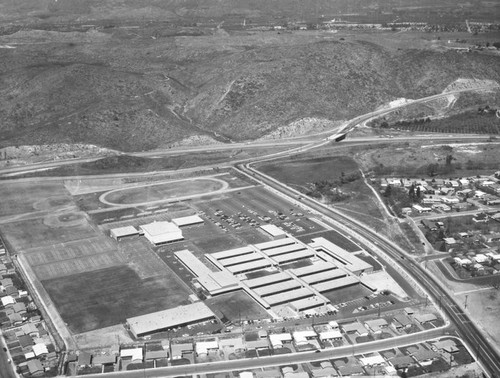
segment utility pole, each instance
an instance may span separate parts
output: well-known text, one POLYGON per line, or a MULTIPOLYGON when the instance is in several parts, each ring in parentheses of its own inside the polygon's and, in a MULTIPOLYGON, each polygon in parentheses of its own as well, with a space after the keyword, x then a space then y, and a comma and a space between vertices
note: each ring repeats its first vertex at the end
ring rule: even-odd
POLYGON ((464 309, 467 309, 467 305, 468 295, 465 295, 464 309))

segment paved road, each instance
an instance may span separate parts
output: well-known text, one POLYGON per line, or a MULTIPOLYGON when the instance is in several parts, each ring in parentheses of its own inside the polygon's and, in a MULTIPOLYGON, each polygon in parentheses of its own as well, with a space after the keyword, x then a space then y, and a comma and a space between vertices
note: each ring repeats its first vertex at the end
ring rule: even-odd
POLYGON ((8 362, 9 358, 8 352, 4 351, 4 348, 6 348, 6 344, 5 344, 3 335, 1 333, 1 329, 0 332, 0 377, 3 378, 17 378, 17 376, 14 370, 14 366, 12 363, 8 362))
MULTIPOLYGON (((192 365, 174 366, 153 369, 125 372, 109 373, 104 376, 109 377, 118 377, 134 378, 153 377, 180 376, 229 371, 238 371, 260 367, 273 366, 279 366, 344 357, 356 354, 363 354, 391 348, 419 343, 429 339, 436 338, 447 334, 446 328, 437 328, 428 331, 387 339, 335 348, 324 350, 318 353, 314 351, 265 357, 197 364, 192 365)), ((93 375, 86 375, 87 378, 103 378, 102 374, 95 374, 93 375)))
POLYGON ((494 348, 489 345, 488 341, 455 301, 454 297, 447 292, 438 281, 419 265, 407 257, 406 252, 368 227, 313 199, 303 196, 303 194, 252 168, 247 164, 236 167, 243 172, 251 175, 267 185, 293 198, 300 197, 302 203, 336 221, 341 223, 352 232, 362 236, 360 239, 365 239, 378 246, 418 282, 422 285, 449 318, 458 330, 459 335, 463 338, 492 377, 500 377, 500 356, 494 348))

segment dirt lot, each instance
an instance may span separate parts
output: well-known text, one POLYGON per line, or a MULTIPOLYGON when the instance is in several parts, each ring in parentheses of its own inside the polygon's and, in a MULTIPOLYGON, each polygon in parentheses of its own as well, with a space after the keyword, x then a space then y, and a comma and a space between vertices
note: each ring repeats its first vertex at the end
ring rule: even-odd
POLYGON ((126 318, 174 307, 188 303, 187 298, 190 293, 181 285, 176 277, 172 275, 159 276, 142 280, 132 269, 126 266, 119 266, 42 281, 44 286, 56 305, 62 317, 69 326, 72 332, 79 333, 110 326, 124 322, 126 318))

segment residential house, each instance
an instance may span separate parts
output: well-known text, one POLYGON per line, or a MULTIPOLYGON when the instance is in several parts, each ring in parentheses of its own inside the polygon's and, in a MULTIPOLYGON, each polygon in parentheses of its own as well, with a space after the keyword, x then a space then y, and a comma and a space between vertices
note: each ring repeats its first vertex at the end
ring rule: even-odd
POLYGON ((421 220, 422 225, 424 225, 424 227, 431 231, 436 231, 438 230, 438 226, 437 226, 436 222, 426 219, 422 219, 424 220, 421 220))
POLYGON ((438 319, 436 315, 431 313, 426 313, 422 314, 414 314, 413 317, 421 324, 425 324, 430 322, 435 321, 438 319))
POLYGON ((393 319, 392 325, 394 329, 400 331, 407 328, 411 327, 413 323, 409 316, 405 314, 396 314, 393 319))
POLYGON ((413 357, 417 360, 419 364, 424 366, 426 365, 430 365, 435 359, 439 358, 439 354, 431 350, 420 348, 412 354, 412 358, 413 357))
POLYGON ((454 340, 450 339, 446 339, 444 340, 438 340, 440 341, 434 343, 433 345, 439 350, 449 353, 454 353, 459 351, 454 340))
POLYGON ((483 235, 484 240, 489 243, 498 242, 500 242, 500 233, 493 233, 491 234, 483 235))
POLYGON ((377 318, 379 319, 366 320, 364 324, 367 329, 374 333, 381 333, 383 329, 387 328, 388 327, 388 323, 385 319, 381 318, 377 318))
POLYGON ((359 322, 354 322, 350 323, 342 324, 341 326, 345 334, 355 334, 359 336, 367 336, 368 334, 368 330, 359 322))
POLYGON ((44 373, 44 369, 39 359, 32 359, 27 362, 26 366, 28 367, 29 374, 34 377, 38 376, 42 376, 44 373))
POLYGON ((145 356, 145 360, 148 361, 163 359, 168 358, 168 352, 165 350, 157 350, 155 351, 146 351, 145 356))
POLYGON ((192 353, 194 352, 194 348, 192 343, 182 343, 178 344, 171 344, 171 347, 172 359, 181 359, 184 353, 192 353))
POLYGON ((431 212, 433 210, 429 207, 424 207, 420 205, 416 204, 412 206, 412 209, 416 211, 416 212, 420 214, 425 213, 431 212))
POLYGON ((484 213, 479 213, 471 220, 476 223, 484 223, 488 222, 488 215, 484 213))
POLYGON ((397 369, 405 369, 410 366, 415 364, 415 360, 410 356, 404 355, 406 356, 394 357, 389 360, 389 362, 397 369))

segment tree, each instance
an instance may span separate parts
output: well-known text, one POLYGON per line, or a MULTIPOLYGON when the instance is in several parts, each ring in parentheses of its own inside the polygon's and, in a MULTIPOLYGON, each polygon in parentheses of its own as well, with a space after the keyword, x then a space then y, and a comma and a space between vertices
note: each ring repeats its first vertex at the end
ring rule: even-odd
POLYGON ((416 191, 416 196, 419 200, 421 197, 421 190, 420 186, 417 186, 416 191))
POLYGON ((384 193, 385 198, 386 197, 390 197, 392 194, 392 185, 387 185, 386 189, 384 193))
POLYGON ((412 182, 412 184, 409 189, 409 198, 412 200, 416 199, 415 198, 415 186, 412 182))

